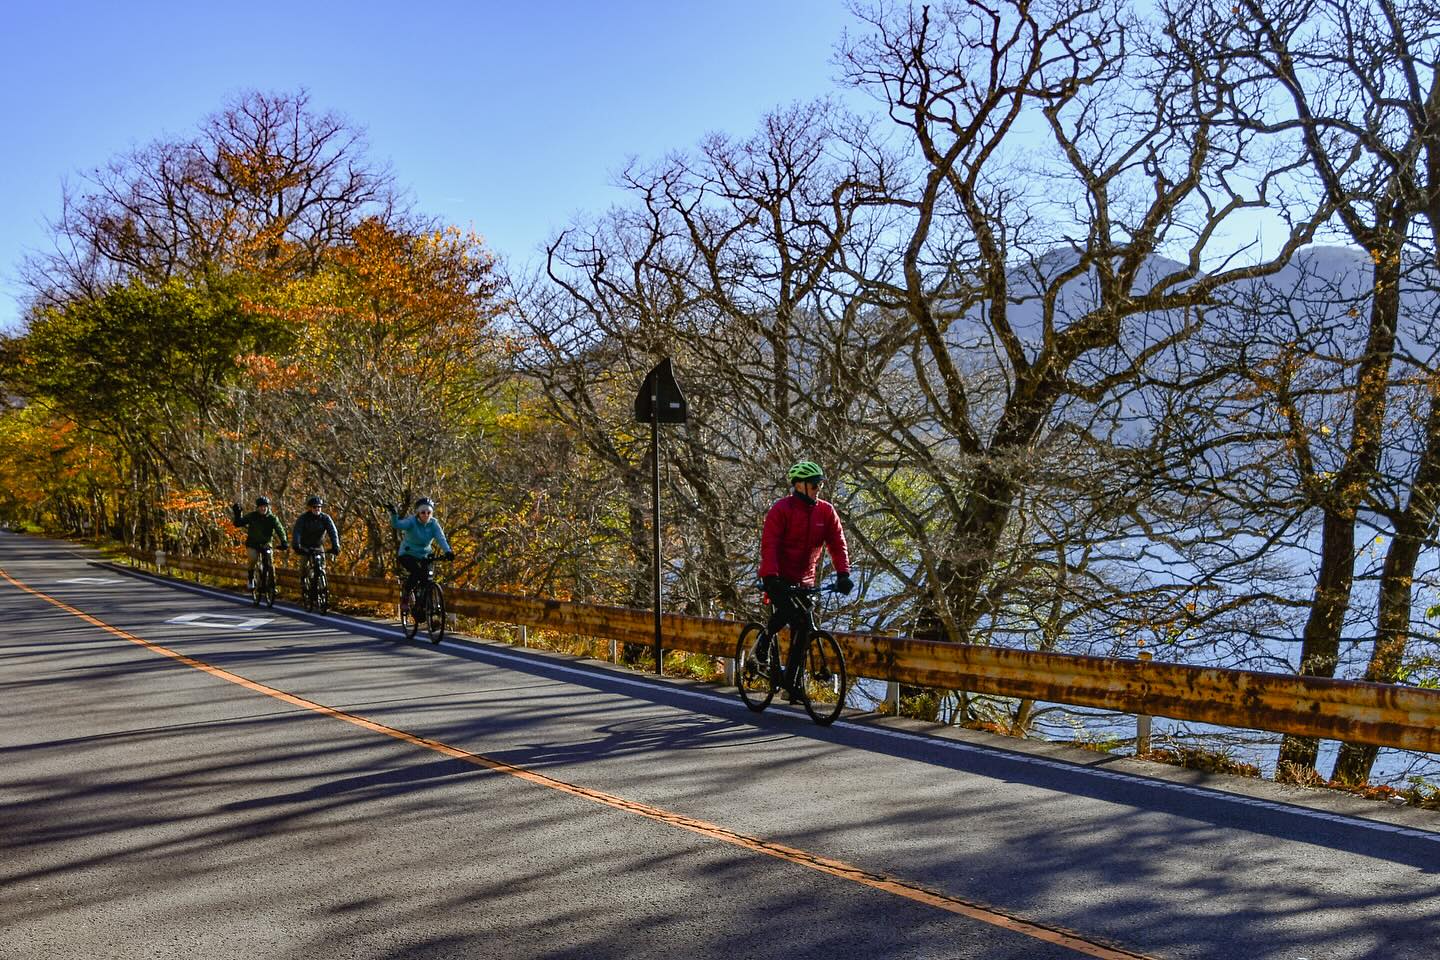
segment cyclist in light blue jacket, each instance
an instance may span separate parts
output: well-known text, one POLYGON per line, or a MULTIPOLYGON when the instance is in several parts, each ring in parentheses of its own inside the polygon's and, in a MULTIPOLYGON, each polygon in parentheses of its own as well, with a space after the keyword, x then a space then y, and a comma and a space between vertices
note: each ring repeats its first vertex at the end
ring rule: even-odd
POLYGON ((454 554, 437 519, 433 517, 434 504, 427 496, 416 500, 413 515, 401 519, 394 503, 388 505, 392 527, 401 532, 402 537, 398 552, 398 560, 407 573, 402 593, 401 608, 403 612, 409 613, 411 597, 433 560, 431 553, 432 544, 438 544, 446 560, 454 560, 454 554))

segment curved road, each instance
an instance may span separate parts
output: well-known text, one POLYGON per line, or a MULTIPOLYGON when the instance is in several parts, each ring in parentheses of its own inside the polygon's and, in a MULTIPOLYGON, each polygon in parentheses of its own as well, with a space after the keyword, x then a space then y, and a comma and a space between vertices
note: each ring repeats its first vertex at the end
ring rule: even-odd
POLYGON ((1249 785, 1249 796, 1044 755, 915 734, 913 725, 846 722, 822 731, 788 708, 753 716, 725 692, 487 644, 406 644, 389 625, 252 609, 232 596, 113 570, 64 543, 0 534, 0 957, 16 960, 227 957, 389 959, 478 957, 837 958, 1434 958, 1440 950, 1440 819, 1405 810, 1366 820, 1285 801, 1273 785, 1249 785))

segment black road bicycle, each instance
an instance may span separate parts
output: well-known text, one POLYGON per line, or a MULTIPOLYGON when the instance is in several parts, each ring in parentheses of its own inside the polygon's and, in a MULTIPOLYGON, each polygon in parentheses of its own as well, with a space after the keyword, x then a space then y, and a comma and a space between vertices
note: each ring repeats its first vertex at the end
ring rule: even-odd
POLYGON ((438 644, 445 638, 447 615, 443 589, 435 576, 435 562, 439 558, 432 556, 424 558, 422 575, 410 607, 407 612, 402 601, 400 617, 406 639, 413 639, 423 623, 431 643, 438 644))
POLYGON ((263 600, 267 607, 273 608, 276 596, 276 580, 273 559, 273 548, 266 547, 260 550, 260 557, 250 584, 250 592, 253 606, 259 607, 263 600))
POLYGON ((795 587, 790 590, 805 611, 806 626, 799 637, 791 635, 785 667, 781 664, 778 638, 769 635, 764 623, 748 622, 741 630, 735 658, 735 681, 744 702, 752 711, 761 712, 770 704, 778 689, 785 688, 786 669, 795 680, 789 688, 792 703, 799 700, 815 723, 824 726, 833 722, 842 711, 848 691, 848 680, 843 653, 833 635, 815 625, 816 603, 822 593, 835 591, 833 587, 795 587), (756 655, 763 648, 764 656, 756 655))
POLYGON ((306 611, 324 614, 328 611, 329 599, 324 550, 301 550, 305 554, 301 588, 302 605, 306 611))

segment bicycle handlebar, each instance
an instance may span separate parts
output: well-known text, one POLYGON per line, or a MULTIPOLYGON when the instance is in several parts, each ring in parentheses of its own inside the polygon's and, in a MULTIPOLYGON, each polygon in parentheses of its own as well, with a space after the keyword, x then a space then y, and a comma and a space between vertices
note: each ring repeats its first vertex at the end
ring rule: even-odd
MULTIPOLYGON (((816 596, 826 593, 841 593, 836 584, 832 582, 821 586, 812 586, 794 585, 786 587, 786 592, 792 595, 803 596, 816 596)), ((763 584, 756 584, 757 589, 766 590, 763 584)))

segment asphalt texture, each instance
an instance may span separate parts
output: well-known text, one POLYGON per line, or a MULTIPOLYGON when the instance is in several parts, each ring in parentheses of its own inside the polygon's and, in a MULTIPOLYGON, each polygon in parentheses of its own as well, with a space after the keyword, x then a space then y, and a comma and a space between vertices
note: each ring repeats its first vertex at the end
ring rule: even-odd
POLYGON ((1349 816, 856 721, 821 730, 790 707, 749 714, 732 691, 646 677, 500 646, 405 643, 394 625, 252 608, 238 597, 119 572, 67 544, 0 533, 0 571, 116 629, 272 689, 420 739, 412 742, 229 681, 130 641, 0 579, 0 958, 24 960, 83 958, 663 958, 1068 958, 1089 955, 1019 928, 960 914, 813 866, 837 862, 1112 948, 1159 958, 1432 958, 1440 956, 1440 831, 1349 816), (508 774, 436 751, 437 743, 512 767, 508 774), (646 809, 716 825, 723 837, 681 828, 646 809), (577 794, 511 773, 527 770, 578 788, 577 794), (782 845, 794 854, 768 855, 732 838, 782 845))

